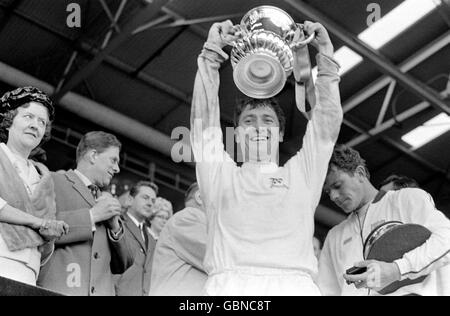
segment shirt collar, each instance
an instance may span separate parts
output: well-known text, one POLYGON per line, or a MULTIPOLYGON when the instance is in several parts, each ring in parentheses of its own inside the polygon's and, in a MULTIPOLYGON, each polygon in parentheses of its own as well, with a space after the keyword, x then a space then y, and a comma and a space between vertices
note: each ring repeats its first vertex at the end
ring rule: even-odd
POLYGON ((272 162, 266 163, 246 162, 244 164, 243 162, 242 168, 245 169, 256 170, 262 173, 275 173, 279 168, 279 167, 276 163, 272 162))
POLYGON ((76 170, 78 169, 74 170, 74 172, 81 180, 86 187, 87 187, 93 184, 89 179, 78 170, 76 170))
POLYGON ((143 222, 140 223, 132 214, 128 212, 127 214, 129 217, 137 227, 141 228, 141 225, 145 223, 143 222))

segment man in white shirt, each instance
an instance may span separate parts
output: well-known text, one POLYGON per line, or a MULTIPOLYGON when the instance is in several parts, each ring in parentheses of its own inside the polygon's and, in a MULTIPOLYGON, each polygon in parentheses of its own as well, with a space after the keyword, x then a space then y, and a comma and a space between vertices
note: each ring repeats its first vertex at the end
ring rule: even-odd
POLYGON ((198 181, 207 216, 208 234, 204 267, 209 276, 204 291, 209 295, 321 295, 313 280, 317 272, 317 261, 314 255, 312 241, 314 230, 314 212, 319 202, 329 160, 340 129, 343 114, 340 102, 338 66, 333 59, 334 49, 327 32, 319 23, 305 22, 305 33, 317 35, 312 44, 318 49, 318 75, 316 86, 317 101, 303 139, 303 148, 282 167, 278 166, 276 158, 284 132, 284 117, 280 107, 275 100, 249 100, 237 109, 238 142, 247 150, 243 166, 239 167, 225 151, 220 127, 219 86, 219 67, 229 56, 221 49, 237 37, 237 28, 229 21, 212 25, 208 39, 198 59, 198 71, 194 88, 191 118, 191 142, 196 162, 198 181))
POLYGON ((152 276, 150 295, 155 296, 198 296, 203 294, 203 290, 207 277, 203 264, 206 248, 206 241, 207 237, 206 226, 206 216, 203 207, 203 202, 200 196, 198 185, 195 183, 187 189, 185 196, 185 208, 177 213, 168 221, 163 230, 157 243, 153 261, 152 276))
POLYGON ((423 282, 403 287, 391 294, 396 295, 450 295, 450 229, 450 222, 443 213, 436 209, 433 200, 429 194, 417 188, 406 188, 396 191, 377 191, 370 181, 370 176, 365 163, 357 151, 345 146, 337 146, 331 159, 324 189, 336 204, 349 215, 347 219, 332 229, 326 239, 320 258, 318 283, 323 295, 376 295, 378 290, 395 281, 403 280, 407 278, 416 279, 422 276, 427 276, 423 282), (390 263, 370 260, 364 262, 363 246, 371 231, 387 221, 397 221, 407 224, 419 224, 431 231, 431 237, 422 245, 407 253, 401 258, 390 263), (367 267, 367 272, 355 275, 346 275, 346 270, 353 267, 367 267))
POLYGON ((154 243, 149 242, 149 229, 145 221, 151 216, 158 192, 158 188, 154 183, 146 181, 141 181, 132 187, 125 203, 127 210, 126 214, 123 216, 126 240, 129 248, 133 255, 134 261, 133 265, 122 274, 115 276, 116 295, 121 296, 148 296, 151 279, 152 261, 155 245, 154 243))

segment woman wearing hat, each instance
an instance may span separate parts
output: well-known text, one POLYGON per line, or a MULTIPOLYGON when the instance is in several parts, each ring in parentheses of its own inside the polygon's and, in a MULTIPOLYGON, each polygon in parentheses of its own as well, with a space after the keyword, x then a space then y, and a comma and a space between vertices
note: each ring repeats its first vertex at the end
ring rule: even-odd
POLYGON ((24 87, 5 93, 0 100, 0 276, 35 286, 41 266, 51 254, 53 249, 53 242, 67 232, 69 228, 64 222, 55 220, 56 209, 53 183, 49 171, 43 164, 35 162, 29 159, 31 152, 50 137, 51 123, 54 117, 54 110, 51 100, 44 93, 33 87, 24 87))

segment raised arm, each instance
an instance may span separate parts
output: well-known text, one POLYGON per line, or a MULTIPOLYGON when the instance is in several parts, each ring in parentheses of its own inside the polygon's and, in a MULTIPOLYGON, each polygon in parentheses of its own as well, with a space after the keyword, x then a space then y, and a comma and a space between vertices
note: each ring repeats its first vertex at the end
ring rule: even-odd
POLYGON ((339 65, 333 59, 333 46, 326 30, 320 23, 304 22, 305 30, 308 34, 316 33, 316 37, 312 43, 319 52, 316 57, 318 69, 318 76, 315 84, 316 104, 311 114, 303 140, 302 148, 299 152, 296 159, 299 161, 300 171, 305 177, 313 195, 312 198, 316 205, 319 201, 322 187, 325 179, 329 161, 339 134, 340 128, 343 118, 343 113, 340 100, 339 85, 340 78, 338 74, 339 65))
POLYGON ((222 137, 220 127, 220 110, 218 92, 219 94, 220 78, 219 71, 221 64, 228 59, 228 55, 221 49, 235 39, 235 28, 230 20, 224 22, 215 24, 210 28, 208 39, 198 59, 198 70, 195 81, 192 104, 191 115, 191 142, 195 158, 197 162, 203 160, 203 144, 213 142, 222 142, 222 137), (206 129, 210 132, 205 133, 206 129))
POLYGON ((343 118, 343 113, 340 100, 339 85, 340 78, 338 74, 339 66, 333 58, 334 48, 327 31, 320 23, 314 23, 307 20, 304 24, 305 33, 310 34, 315 34, 315 38, 311 43, 318 51, 316 58, 318 70, 317 80, 315 86, 315 91, 317 102, 314 109, 310 124, 306 135, 304 141, 311 141, 307 137, 312 133, 321 141, 335 143, 338 136, 343 118))

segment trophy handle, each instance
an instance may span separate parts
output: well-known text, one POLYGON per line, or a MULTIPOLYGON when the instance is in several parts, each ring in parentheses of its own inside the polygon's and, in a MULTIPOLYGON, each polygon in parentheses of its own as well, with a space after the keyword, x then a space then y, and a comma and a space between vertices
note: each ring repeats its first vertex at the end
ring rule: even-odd
MULTIPOLYGON (((245 34, 245 29, 239 24, 238 24, 234 26, 236 30, 236 33, 240 33, 243 37, 244 32, 245 34)), ((233 47, 237 47, 238 40, 225 40, 225 43, 229 46, 233 47)))
MULTIPOLYGON (((295 44, 291 45, 295 47, 302 46, 309 44, 315 37, 315 34, 314 33, 310 35, 309 36, 309 37, 302 41, 294 43, 295 44)), ((296 23, 301 32, 304 34, 303 31, 304 27, 303 24, 296 23)))

